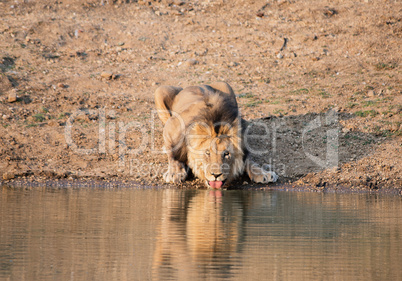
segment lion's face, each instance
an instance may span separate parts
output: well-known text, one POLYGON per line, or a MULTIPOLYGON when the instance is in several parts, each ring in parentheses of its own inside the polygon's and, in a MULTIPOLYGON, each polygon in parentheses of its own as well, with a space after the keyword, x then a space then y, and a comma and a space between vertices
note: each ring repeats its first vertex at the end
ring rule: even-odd
POLYGON ((217 133, 212 126, 204 124, 202 125, 197 125, 190 131, 190 135, 187 140, 187 144, 189 165, 195 175, 199 178, 205 181, 206 185, 211 188, 221 188, 243 172, 243 153, 241 147, 241 139, 237 134, 237 128, 233 126, 228 126, 220 128, 217 133))

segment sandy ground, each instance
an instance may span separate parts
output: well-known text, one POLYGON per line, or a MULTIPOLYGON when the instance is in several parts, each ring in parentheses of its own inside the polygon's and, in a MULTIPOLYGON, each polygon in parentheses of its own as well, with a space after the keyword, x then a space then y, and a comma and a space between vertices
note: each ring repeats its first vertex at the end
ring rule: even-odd
MULTIPOLYGON (((402 7, 399 1, 317 1, 249 1, 243 0, 175 1, 104 1, 0 1, 0 183, 19 181, 51 181, 88 180, 131 182, 149 185, 163 185, 161 174, 166 167, 166 156, 162 153, 161 126, 154 113, 153 94, 159 85, 187 86, 219 81, 229 82, 235 90, 243 117, 250 121, 250 145, 258 162, 270 165, 280 176, 279 182, 261 188, 285 185, 321 189, 331 186, 377 189, 402 188, 402 89, 401 85, 402 7)), ((185 186, 200 187, 198 180, 191 179, 185 186)), ((245 177, 236 184, 243 187, 251 186, 245 177)))

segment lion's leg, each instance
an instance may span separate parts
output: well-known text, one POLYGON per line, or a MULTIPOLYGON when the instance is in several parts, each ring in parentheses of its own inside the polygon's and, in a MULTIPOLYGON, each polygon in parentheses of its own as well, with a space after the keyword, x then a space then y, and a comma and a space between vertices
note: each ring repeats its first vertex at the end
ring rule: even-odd
POLYGON ((168 157, 168 169, 164 175, 164 179, 166 182, 177 183, 184 181, 187 175, 186 167, 185 163, 186 156, 185 145, 185 141, 183 133, 185 128, 181 126, 181 122, 177 118, 173 117, 167 121, 165 125, 163 134, 165 150, 168 157))
POLYGON ((253 161, 251 159, 247 158, 245 164, 246 171, 249 177, 253 182, 260 183, 276 182, 278 178, 278 176, 275 172, 271 171, 267 171, 264 169, 259 165, 253 161))
POLYGON ((163 175, 164 180, 169 183, 173 183, 177 184, 182 182, 186 179, 187 175, 186 167, 185 164, 179 161, 175 160, 171 154, 168 154, 168 158, 169 164, 167 172, 163 175))
POLYGON ((156 108, 158 111, 158 115, 164 125, 171 116, 171 111, 170 111, 173 104, 174 99, 178 93, 183 89, 179 87, 169 86, 160 86, 155 92, 155 102, 156 108))

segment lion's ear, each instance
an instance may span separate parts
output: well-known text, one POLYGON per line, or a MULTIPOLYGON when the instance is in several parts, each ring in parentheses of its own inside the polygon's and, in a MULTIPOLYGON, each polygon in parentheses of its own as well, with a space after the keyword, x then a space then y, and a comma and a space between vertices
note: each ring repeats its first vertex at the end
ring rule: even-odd
POLYGON ((229 130, 227 134, 231 137, 241 137, 241 133, 242 129, 241 128, 241 123, 239 118, 236 118, 232 123, 229 130))
POLYGON ((236 118, 231 125, 229 130, 228 130, 227 134, 231 139, 235 147, 239 150, 241 150, 242 144, 242 133, 241 122, 239 118, 236 118))
POLYGON ((209 124, 202 122, 198 122, 191 124, 189 127, 189 131, 191 135, 198 135, 207 136, 211 137, 213 133, 213 130, 209 124))
POLYGON ((205 140, 210 139, 213 135, 213 130, 209 124, 202 122, 195 122, 188 127, 186 134, 187 141, 188 145, 189 145, 194 148, 200 146, 205 140))

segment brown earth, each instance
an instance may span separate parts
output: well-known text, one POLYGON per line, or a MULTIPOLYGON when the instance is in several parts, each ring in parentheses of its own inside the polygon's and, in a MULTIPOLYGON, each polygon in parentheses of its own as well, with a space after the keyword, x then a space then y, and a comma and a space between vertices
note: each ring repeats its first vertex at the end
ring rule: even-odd
MULTIPOLYGON (((317 1, 259 1, 233 0, 179 1, 175 0, 155 1, 80 1, 74 0, 52 1, 14 1, 0 0, 0 178, 0 184, 16 181, 90 180, 132 182, 149 185, 163 185, 161 174, 166 166, 166 157, 162 152, 161 125, 154 114, 153 93, 159 85, 195 85, 218 81, 230 82, 236 93, 243 117, 252 122, 250 145, 255 150, 254 157, 260 164, 269 163, 280 176, 279 183, 262 187, 278 187, 288 185, 318 189, 345 186, 353 188, 398 189, 402 188, 402 90, 401 85, 402 7, 399 1, 317 1)), ((250 186, 245 178, 238 182, 246 188, 250 186)), ((183 186, 199 186, 197 179, 183 186)))

